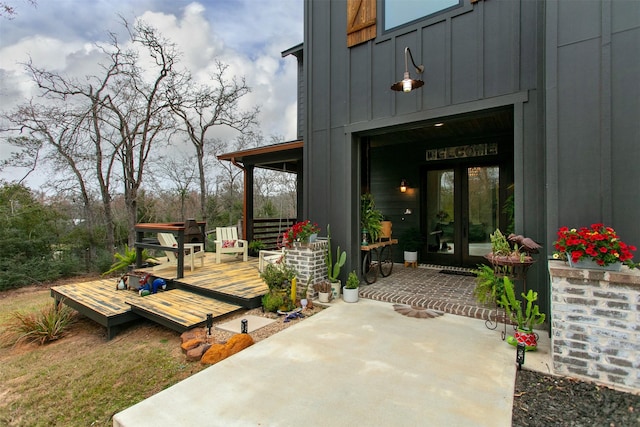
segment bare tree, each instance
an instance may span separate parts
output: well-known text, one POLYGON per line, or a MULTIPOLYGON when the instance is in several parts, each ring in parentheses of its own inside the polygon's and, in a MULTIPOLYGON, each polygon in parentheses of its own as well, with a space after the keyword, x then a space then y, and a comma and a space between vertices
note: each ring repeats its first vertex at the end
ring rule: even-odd
MULTIPOLYGON (((74 131, 40 140, 55 148, 57 159, 65 161, 66 166, 72 170, 82 162, 92 162, 92 178, 96 180, 101 194, 107 224, 108 242, 111 248, 114 241, 114 222, 111 210, 112 193, 111 182, 117 177, 115 165, 120 164, 127 218, 128 238, 129 246, 134 244, 137 216, 137 197, 153 147, 159 142, 168 142, 173 128, 171 109, 166 99, 169 84, 178 87, 186 74, 175 73, 174 68, 178 55, 174 45, 160 36, 155 29, 140 21, 132 27, 123 19, 123 24, 128 31, 133 47, 124 50, 113 33, 109 45, 100 48, 106 63, 101 65, 102 73, 77 79, 35 67, 31 62, 25 65, 50 104, 62 111, 62 105, 73 105, 74 131), (135 48, 139 48, 151 60, 141 59, 135 48), (56 140, 61 140, 58 145, 52 143, 56 140)), ((76 174, 78 182, 86 185, 89 174, 76 174)), ((44 114, 41 109, 37 114, 44 114)))
MULTIPOLYGON (((180 155, 162 159, 158 162, 160 166, 157 174, 163 182, 168 182, 171 186, 169 192, 178 196, 180 209, 180 217, 183 221, 187 219, 186 212, 186 203, 189 198, 191 192, 191 188, 196 179, 196 169, 184 166, 189 164, 189 158, 185 155, 180 155)), ((162 186, 158 183, 158 187, 162 186)))
POLYGON ((135 225, 137 221, 137 194, 142 184, 146 165, 155 142, 165 137, 166 142, 169 138, 169 132, 173 129, 171 111, 164 95, 168 92, 169 81, 173 86, 181 80, 174 75, 174 65, 178 58, 178 53, 174 44, 160 36, 154 28, 139 20, 132 28, 124 21, 132 41, 145 49, 153 63, 153 68, 145 70, 153 75, 149 81, 145 80, 142 70, 135 64, 127 70, 126 78, 117 85, 118 91, 106 99, 104 105, 113 115, 113 119, 110 123, 119 133, 117 154, 122 167, 125 203, 128 215, 129 245, 133 245, 135 237, 135 225))
MULTIPOLYGON (((200 184, 200 202, 202 219, 207 220, 206 198, 207 194, 206 181, 205 158, 207 147, 213 152, 220 152, 219 147, 215 147, 216 139, 207 140, 206 135, 209 129, 215 126, 223 126, 243 132, 256 123, 256 118, 259 111, 258 107, 248 111, 241 111, 238 104, 240 99, 250 91, 243 76, 239 81, 235 76, 230 80, 225 79, 225 73, 228 67, 219 61, 216 61, 216 71, 211 77, 212 85, 198 85, 195 89, 182 93, 177 90, 173 90, 169 99, 173 110, 184 123, 185 130, 196 150, 200 184), (212 143, 213 147, 205 146, 212 143)), ((190 84, 178 87, 190 87, 190 84)))
MULTIPOLYGON (((14 18, 17 14, 16 8, 7 2, 3 1, 0 1, 0 17, 4 17, 10 20, 14 18)), ((37 3, 36 0, 25 0, 34 7, 37 7, 37 3)))
MULTIPOLYGON (((30 135, 10 138, 9 142, 16 147, 21 148, 9 160, 4 162, 3 166, 26 166, 30 164, 29 171, 20 182, 24 180, 29 173, 35 169, 42 153, 43 145, 54 149, 41 160, 51 163, 53 167, 60 167, 70 171, 74 177, 73 184, 66 188, 67 192, 80 197, 83 203, 84 217, 84 224, 91 241, 95 243, 92 209, 92 199, 90 195, 89 180, 90 171, 87 166, 86 145, 83 139, 87 135, 80 130, 83 120, 82 113, 79 117, 76 112, 64 106, 45 106, 32 103, 28 103, 19 107, 12 113, 2 117, 14 126, 13 130, 18 130, 23 134, 30 135)), ((95 255, 95 248, 92 244, 90 248, 92 260, 95 255)), ((50 180, 49 184, 53 184, 54 180, 50 180)))

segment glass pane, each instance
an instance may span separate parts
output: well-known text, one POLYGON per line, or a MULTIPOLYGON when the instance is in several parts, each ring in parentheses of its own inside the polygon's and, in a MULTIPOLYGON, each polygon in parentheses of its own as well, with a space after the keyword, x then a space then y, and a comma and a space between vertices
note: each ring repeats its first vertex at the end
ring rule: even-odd
POLYGON ((427 209, 428 251, 449 254, 454 254, 454 172, 452 168, 449 170, 435 170, 427 172, 427 209))
POLYGON ((496 165, 489 167, 471 167, 467 169, 468 185, 468 204, 469 208, 468 215, 469 220, 468 229, 468 251, 470 256, 484 256, 491 251, 490 235, 498 226, 500 209, 499 204, 499 169, 496 165))
POLYGON ((421 0, 385 0, 384 5, 384 24, 385 30, 387 30, 438 12, 461 4, 460 0, 431 0, 427 1, 421 0))

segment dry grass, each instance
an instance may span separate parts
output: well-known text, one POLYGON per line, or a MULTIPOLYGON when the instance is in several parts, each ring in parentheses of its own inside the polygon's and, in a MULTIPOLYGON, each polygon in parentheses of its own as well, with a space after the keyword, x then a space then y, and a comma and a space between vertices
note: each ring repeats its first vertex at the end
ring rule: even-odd
MULTIPOLYGON (((207 367, 197 362, 188 362, 180 348, 180 335, 176 332, 143 320, 127 328, 110 341, 106 341, 104 328, 85 317, 78 316, 78 321, 69 328, 64 338, 44 345, 25 343, 0 349, 0 426, 111 426, 113 415, 207 367)), ((31 288, 0 293, 0 334, 6 329, 12 313, 38 309, 52 300, 48 289, 31 288)), ((256 342, 298 322, 283 323, 278 321, 251 334, 256 342)), ((229 334, 217 330, 213 338, 217 341, 225 341, 229 334)))

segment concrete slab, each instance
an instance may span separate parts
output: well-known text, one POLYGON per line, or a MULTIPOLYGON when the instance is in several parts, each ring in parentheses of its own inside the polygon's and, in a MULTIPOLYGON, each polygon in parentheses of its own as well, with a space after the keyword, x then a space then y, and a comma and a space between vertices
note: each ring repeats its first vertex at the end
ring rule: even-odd
POLYGON ((356 304, 338 304, 215 365, 115 415, 114 427, 196 425, 219 426, 352 426, 356 425, 377 426, 415 425, 426 426, 510 426, 515 374, 515 349, 501 340, 499 332, 488 330, 483 321, 449 314, 435 319, 410 318, 395 312, 392 304, 362 299, 356 304))
POLYGON ((215 325, 215 328, 218 329, 236 333, 241 333, 242 320, 247 320, 247 328, 249 333, 268 325, 274 322, 276 320, 263 317, 251 315, 248 315, 243 317, 234 319, 230 321, 221 324, 215 325))

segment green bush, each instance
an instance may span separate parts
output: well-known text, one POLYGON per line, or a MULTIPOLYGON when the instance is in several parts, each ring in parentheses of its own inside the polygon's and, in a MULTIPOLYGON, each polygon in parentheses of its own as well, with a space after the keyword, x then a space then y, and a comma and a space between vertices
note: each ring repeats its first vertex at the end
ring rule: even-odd
POLYGON ((295 270, 283 263, 278 264, 267 264, 260 276, 267 285, 270 291, 274 291, 286 289, 290 289, 290 282, 296 275, 295 270))
POLYGON ((281 308, 285 304, 284 298, 282 293, 274 292, 269 292, 263 296, 262 300, 262 304, 264 311, 269 312, 275 312, 281 308))
POLYGON ((44 307, 39 312, 25 314, 17 312, 13 314, 12 320, 8 324, 6 329, 3 333, 1 340, 4 345, 13 345, 23 342, 35 342, 42 344, 56 340, 62 337, 65 331, 75 320, 75 311, 61 303, 59 304, 53 303, 44 307))
POLYGON ((64 267, 56 261, 46 257, 26 259, 15 257, 11 259, 0 259, 0 291, 15 288, 32 285, 37 285, 55 280, 61 277, 61 270, 68 272, 70 269, 68 264, 64 267))

